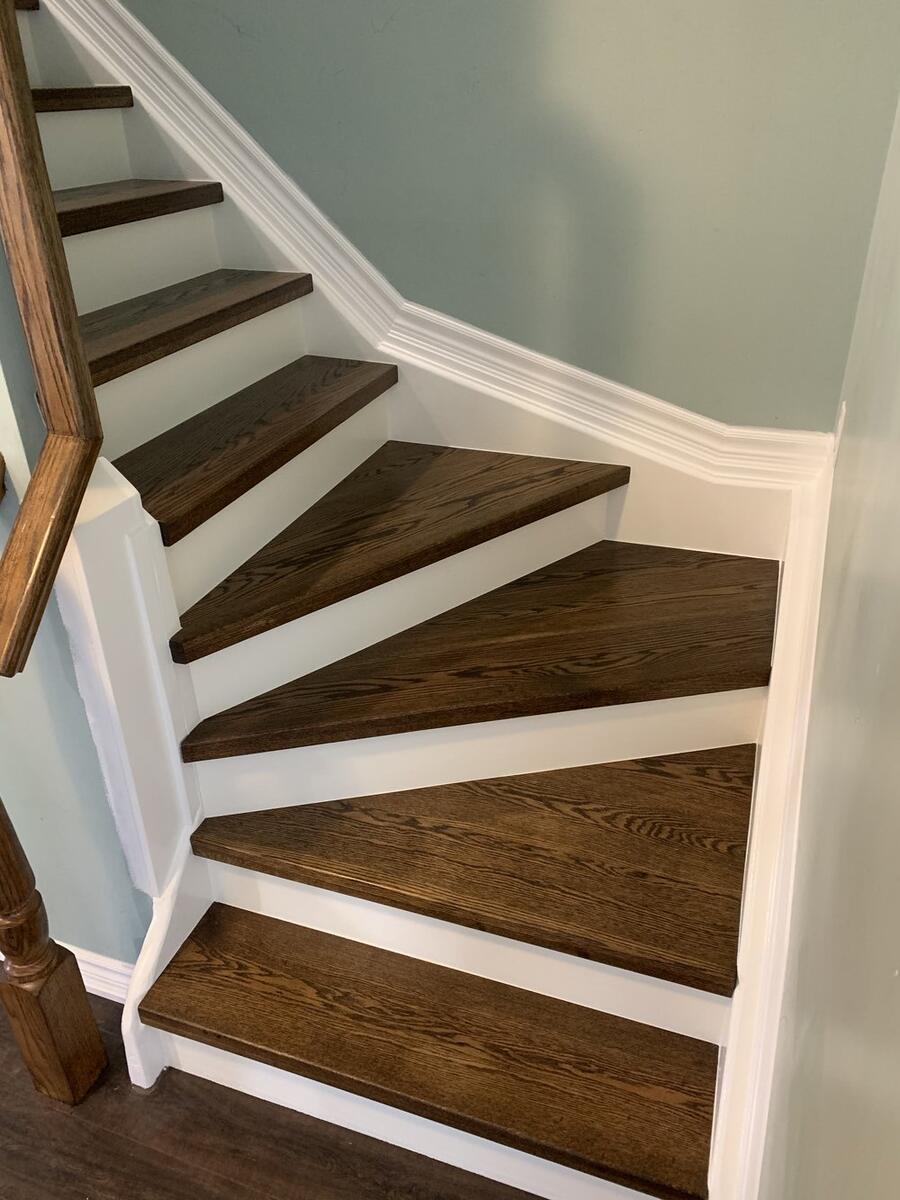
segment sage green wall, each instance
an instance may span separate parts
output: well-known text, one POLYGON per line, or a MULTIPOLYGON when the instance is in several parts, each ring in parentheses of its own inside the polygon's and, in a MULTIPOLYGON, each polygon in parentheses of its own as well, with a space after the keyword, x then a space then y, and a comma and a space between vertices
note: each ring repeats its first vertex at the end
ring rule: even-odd
MULTIPOLYGON (((149 921, 150 902, 132 887, 107 800, 95 747, 77 688, 68 640, 55 603, 51 603, 24 673, 13 679, 0 679, 0 793, 32 863, 48 909, 53 936, 77 946, 129 962, 134 962, 149 921)), ((11 486, 0 507, 0 548, 5 546, 17 507, 15 491, 23 489, 43 439, 43 428, 34 398, 34 384, 5 258, 0 249, 0 447, 8 461, 11 486)))
POLYGON ((404 0, 125 0, 126 4, 229 110, 408 298, 697 411, 731 422, 832 429, 882 167, 900 82, 900 4, 893 0, 404 0))
POLYGON ((762 1200, 896 1200, 900 1175, 900 864, 900 542, 897 535, 900 510, 900 116, 898 120, 847 377, 847 417, 836 472, 801 823, 789 970, 762 1200))

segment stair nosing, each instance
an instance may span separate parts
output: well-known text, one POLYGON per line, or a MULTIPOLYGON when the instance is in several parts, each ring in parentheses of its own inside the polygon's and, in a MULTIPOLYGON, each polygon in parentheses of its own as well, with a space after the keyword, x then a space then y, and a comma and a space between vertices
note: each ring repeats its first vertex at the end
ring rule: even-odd
POLYGON ((62 112, 115 110, 135 107, 132 89, 128 86, 114 85, 94 86, 50 87, 31 88, 31 91, 35 112, 40 114, 62 112))

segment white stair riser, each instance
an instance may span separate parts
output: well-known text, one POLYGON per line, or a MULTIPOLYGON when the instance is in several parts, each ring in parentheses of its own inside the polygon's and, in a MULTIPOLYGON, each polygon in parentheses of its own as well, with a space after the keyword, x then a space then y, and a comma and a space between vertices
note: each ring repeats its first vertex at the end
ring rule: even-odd
POLYGON ((21 11, 17 13, 19 28, 22 38, 29 81, 35 87, 74 86, 94 86, 119 83, 95 58, 88 49, 69 36, 52 11, 43 3, 38 11, 21 11))
POLYGON ((250 490, 166 551, 178 607, 181 612, 197 601, 368 458, 386 441, 386 420, 383 400, 379 397, 250 490))
POLYGON ((44 154, 52 188, 57 190, 131 178, 132 173, 124 127, 124 113, 129 110, 110 109, 38 114, 38 122, 44 154))
POLYGON ((485 978, 720 1045, 725 1041, 731 1001, 705 992, 370 901, 266 875, 227 864, 207 862, 213 898, 225 904, 485 978))
POLYGON ((104 454, 112 460, 302 356, 307 351, 302 321, 302 299, 244 323, 105 384, 96 390, 104 428, 104 454))
POLYGON ((606 538, 608 524, 608 497, 602 496, 570 508, 425 567, 192 663, 191 671, 202 716, 210 715, 338 660, 606 538))
POLYGON ((449 783, 757 742, 764 713, 766 689, 749 690, 584 710, 393 735, 212 760, 195 764, 204 814, 210 816, 388 792, 449 783))
POLYGON ((647 1200, 639 1193, 455 1129, 275 1068, 173 1035, 150 1031, 159 1037, 168 1064, 180 1070, 457 1167, 549 1200, 647 1200))
POLYGON ((84 313, 124 301, 217 269, 223 265, 215 230, 214 215, 208 207, 66 237, 64 244, 79 313, 84 313))

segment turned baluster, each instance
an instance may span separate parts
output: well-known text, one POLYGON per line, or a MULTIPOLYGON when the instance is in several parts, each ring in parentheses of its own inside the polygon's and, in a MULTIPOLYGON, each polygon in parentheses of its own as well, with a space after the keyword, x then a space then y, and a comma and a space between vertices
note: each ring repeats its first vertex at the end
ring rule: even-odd
POLYGON ((46 912, 31 869, 2 801, 0 801, 0 952, 5 956, 0 966, 0 994, 18 1045, 38 1091, 54 1099, 75 1105, 81 1101, 104 1069, 107 1059, 74 955, 50 939, 46 912))

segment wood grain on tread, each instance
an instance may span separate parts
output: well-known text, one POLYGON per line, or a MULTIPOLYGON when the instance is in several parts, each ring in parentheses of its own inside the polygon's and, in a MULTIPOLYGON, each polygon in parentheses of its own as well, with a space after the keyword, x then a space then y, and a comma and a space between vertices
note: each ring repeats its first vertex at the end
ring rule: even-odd
POLYGON ((308 294, 313 289, 310 275, 274 272, 220 269, 81 316, 80 325, 95 385, 99 385, 308 294))
POLYGON ((101 86, 93 87, 37 88, 31 90, 35 108, 38 113, 60 112, 133 107, 134 102, 131 88, 123 86, 101 86))
POLYGON ((148 994, 139 1009, 144 1023, 287 1070, 663 1198, 705 1197, 718 1049, 685 1037, 215 903, 148 994))
POLYGON ((140 492, 145 509, 160 523, 164 544, 174 544, 300 452, 306 449, 398 381, 396 366, 311 356, 305 356, 119 458, 115 464, 140 492))
POLYGON ((730 995, 735 987, 738 931, 755 753, 753 745, 479 781, 207 819, 193 836, 193 851, 202 857, 389 905, 722 995, 730 995))
POLYGON ((388 443, 182 616, 182 628, 171 644, 177 662, 188 662, 372 588, 627 483, 628 467, 397 442, 388 443))
POLYGON ((222 202, 224 195, 221 183, 210 182, 128 179, 61 190, 54 193, 55 205, 63 237, 189 210, 222 202))
POLYGON ((183 758, 193 761, 469 723, 765 686, 769 680, 778 573, 776 562, 605 541, 324 668, 204 720, 183 742, 183 758))

